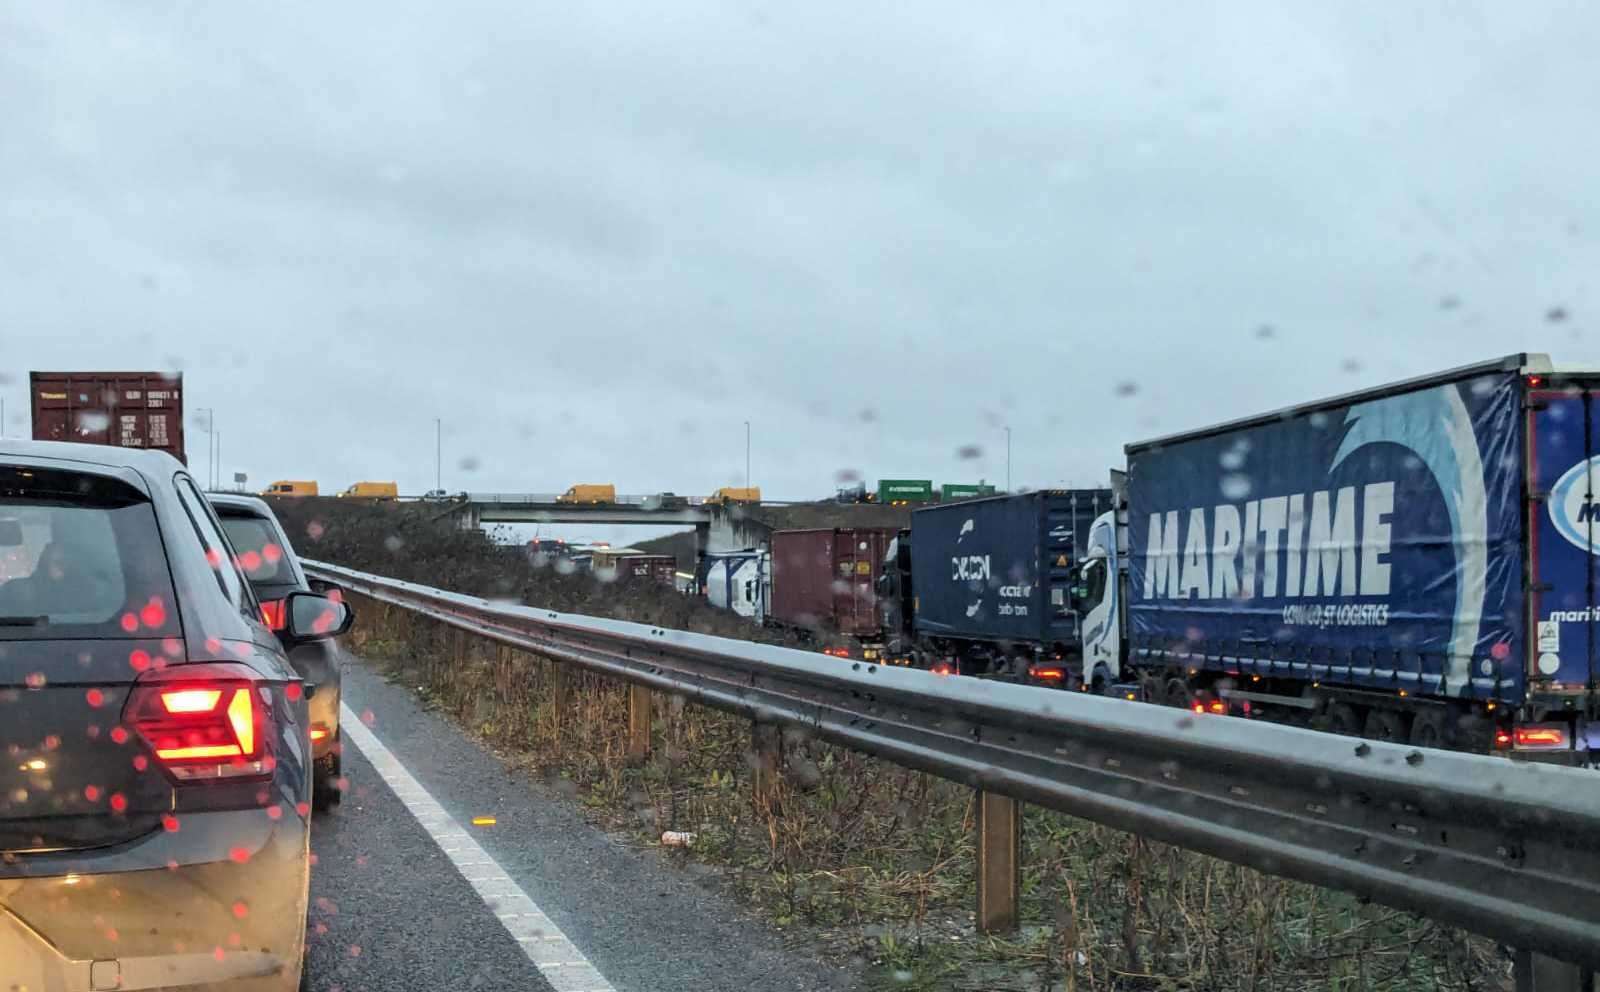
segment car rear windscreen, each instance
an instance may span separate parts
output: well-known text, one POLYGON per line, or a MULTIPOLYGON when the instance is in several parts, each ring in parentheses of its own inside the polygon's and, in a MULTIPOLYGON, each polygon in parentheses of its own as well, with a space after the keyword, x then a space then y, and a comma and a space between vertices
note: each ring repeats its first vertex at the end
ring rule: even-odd
POLYGON ((163 637, 177 635, 179 628, 173 587, 153 508, 144 494, 118 480, 102 476, 0 465, 0 640, 163 637))
POLYGON ((221 522, 245 572, 252 585, 295 583, 295 578, 287 561, 287 551, 272 524, 262 518, 250 516, 221 516, 221 522))

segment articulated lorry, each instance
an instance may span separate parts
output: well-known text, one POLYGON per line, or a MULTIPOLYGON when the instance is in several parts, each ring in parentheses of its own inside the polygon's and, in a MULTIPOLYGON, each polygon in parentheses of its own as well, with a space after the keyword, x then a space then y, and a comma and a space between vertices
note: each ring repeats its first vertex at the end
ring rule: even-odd
POLYGON ((1126 447, 1126 474, 1112 479, 1120 503, 1091 526, 1071 600, 1082 626, 1071 678, 1076 687, 1128 694, 1201 711, 1268 716, 1350 734, 1582 764, 1600 747, 1596 692, 1600 665, 1600 526, 1600 372, 1557 372, 1544 355, 1518 355, 1126 447))

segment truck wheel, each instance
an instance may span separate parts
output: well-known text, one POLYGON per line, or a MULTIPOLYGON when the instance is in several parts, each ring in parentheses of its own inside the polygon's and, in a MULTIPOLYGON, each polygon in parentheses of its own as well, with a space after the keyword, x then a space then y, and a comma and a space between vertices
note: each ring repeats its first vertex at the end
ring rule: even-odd
POLYGON ((1363 736, 1371 740, 1403 742, 1408 739, 1405 716, 1395 711, 1375 708, 1369 711, 1363 736))
POLYGON ((1354 706, 1343 702, 1331 705, 1327 712, 1328 729, 1333 733, 1349 736, 1362 736, 1364 730, 1363 721, 1354 706))
POLYGON ((1413 720, 1410 735, 1410 743, 1420 747, 1443 749, 1448 747, 1446 714, 1439 710, 1428 709, 1417 713, 1413 720))

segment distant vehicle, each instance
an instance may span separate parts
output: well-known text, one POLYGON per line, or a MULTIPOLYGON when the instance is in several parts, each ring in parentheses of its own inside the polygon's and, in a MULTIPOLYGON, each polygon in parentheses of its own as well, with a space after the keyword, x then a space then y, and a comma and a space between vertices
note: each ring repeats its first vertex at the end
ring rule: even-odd
POLYGON ((450 495, 446 490, 440 489, 430 490, 423 494, 422 499, 426 501, 445 501, 450 499, 450 495))
POLYGON ((186 463, 184 436, 181 372, 36 372, 29 373, 33 439, 161 450, 186 463))
POLYGON ((281 480, 270 484, 262 495, 289 497, 318 496, 319 492, 317 481, 297 481, 281 480))
MULTIPOLYGON (((281 636, 287 620, 284 604, 291 592, 312 591, 327 595, 336 587, 307 578, 283 528, 265 501, 251 495, 208 494, 269 626, 281 636)), ((342 794, 337 785, 341 772, 339 715, 342 681, 339 651, 331 639, 287 645, 290 663, 308 685, 316 686, 310 702, 310 732, 315 771, 314 805, 323 811, 340 802, 342 794)))
POLYGON ((262 975, 250 988, 291 992, 302 975, 309 894, 311 781, 308 700, 284 646, 335 637, 349 628, 348 606, 305 590, 287 594, 281 636, 274 637, 209 503, 180 463, 167 453, 82 444, 0 440, 0 650, 0 698, 7 699, 0 725, 0 890, 12 914, 0 914, 0 967, 6 988, 71 989, 130 987, 240 988, 240 975, 262 975))
POLYGON ((729 553, 713 553, 706 556, 707 566, 705 582, 707 600, 712 605, 763 623, 767 612, 767 593, 770 556, 760 551, 748 550, 729 553))
POLYGON ((579 484, 571 487, 564 493, 557 497, 557 502, 567 504, 611 504, 616 502, 616 493, 615 486, 611 484, 579 484))
POLYGON ((835 502, 848 505, 876 502, 876 494, 868 489, 865 483, 859 483, 851 487, 842 487, 836 490, 835 502))
POLYGON ((338 495, 342 498, 357 498, 390 500, 398 498, 398 488, 396 482, 362 481, 353 484, 338 495))
POLYGON ((933 481, 929 480, 881 479, 877 491, 877 502, 889 505, 901 505, 929 503, 934 501, 933 481))
POLYGON ((647 510, 669 510, 682 509, 688 505, 688 499, 670 492, 645 496, 641 507, 647 510))
POLYGON ((730 503, 761 503, 761 492, 759 487, 724 487, 718 489, 704 501, 708 504, 719 505, 730 503))

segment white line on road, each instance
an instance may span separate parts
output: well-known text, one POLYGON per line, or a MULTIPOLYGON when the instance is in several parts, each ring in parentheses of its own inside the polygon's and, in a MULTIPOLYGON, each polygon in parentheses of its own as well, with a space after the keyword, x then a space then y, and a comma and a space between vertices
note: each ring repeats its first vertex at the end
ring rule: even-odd
POLYGON ((556 992, 615 992, 614 988, 480 845, 440 805, 348 706, 341 703, 341 733, 353 742, 491 910, 556 992))

